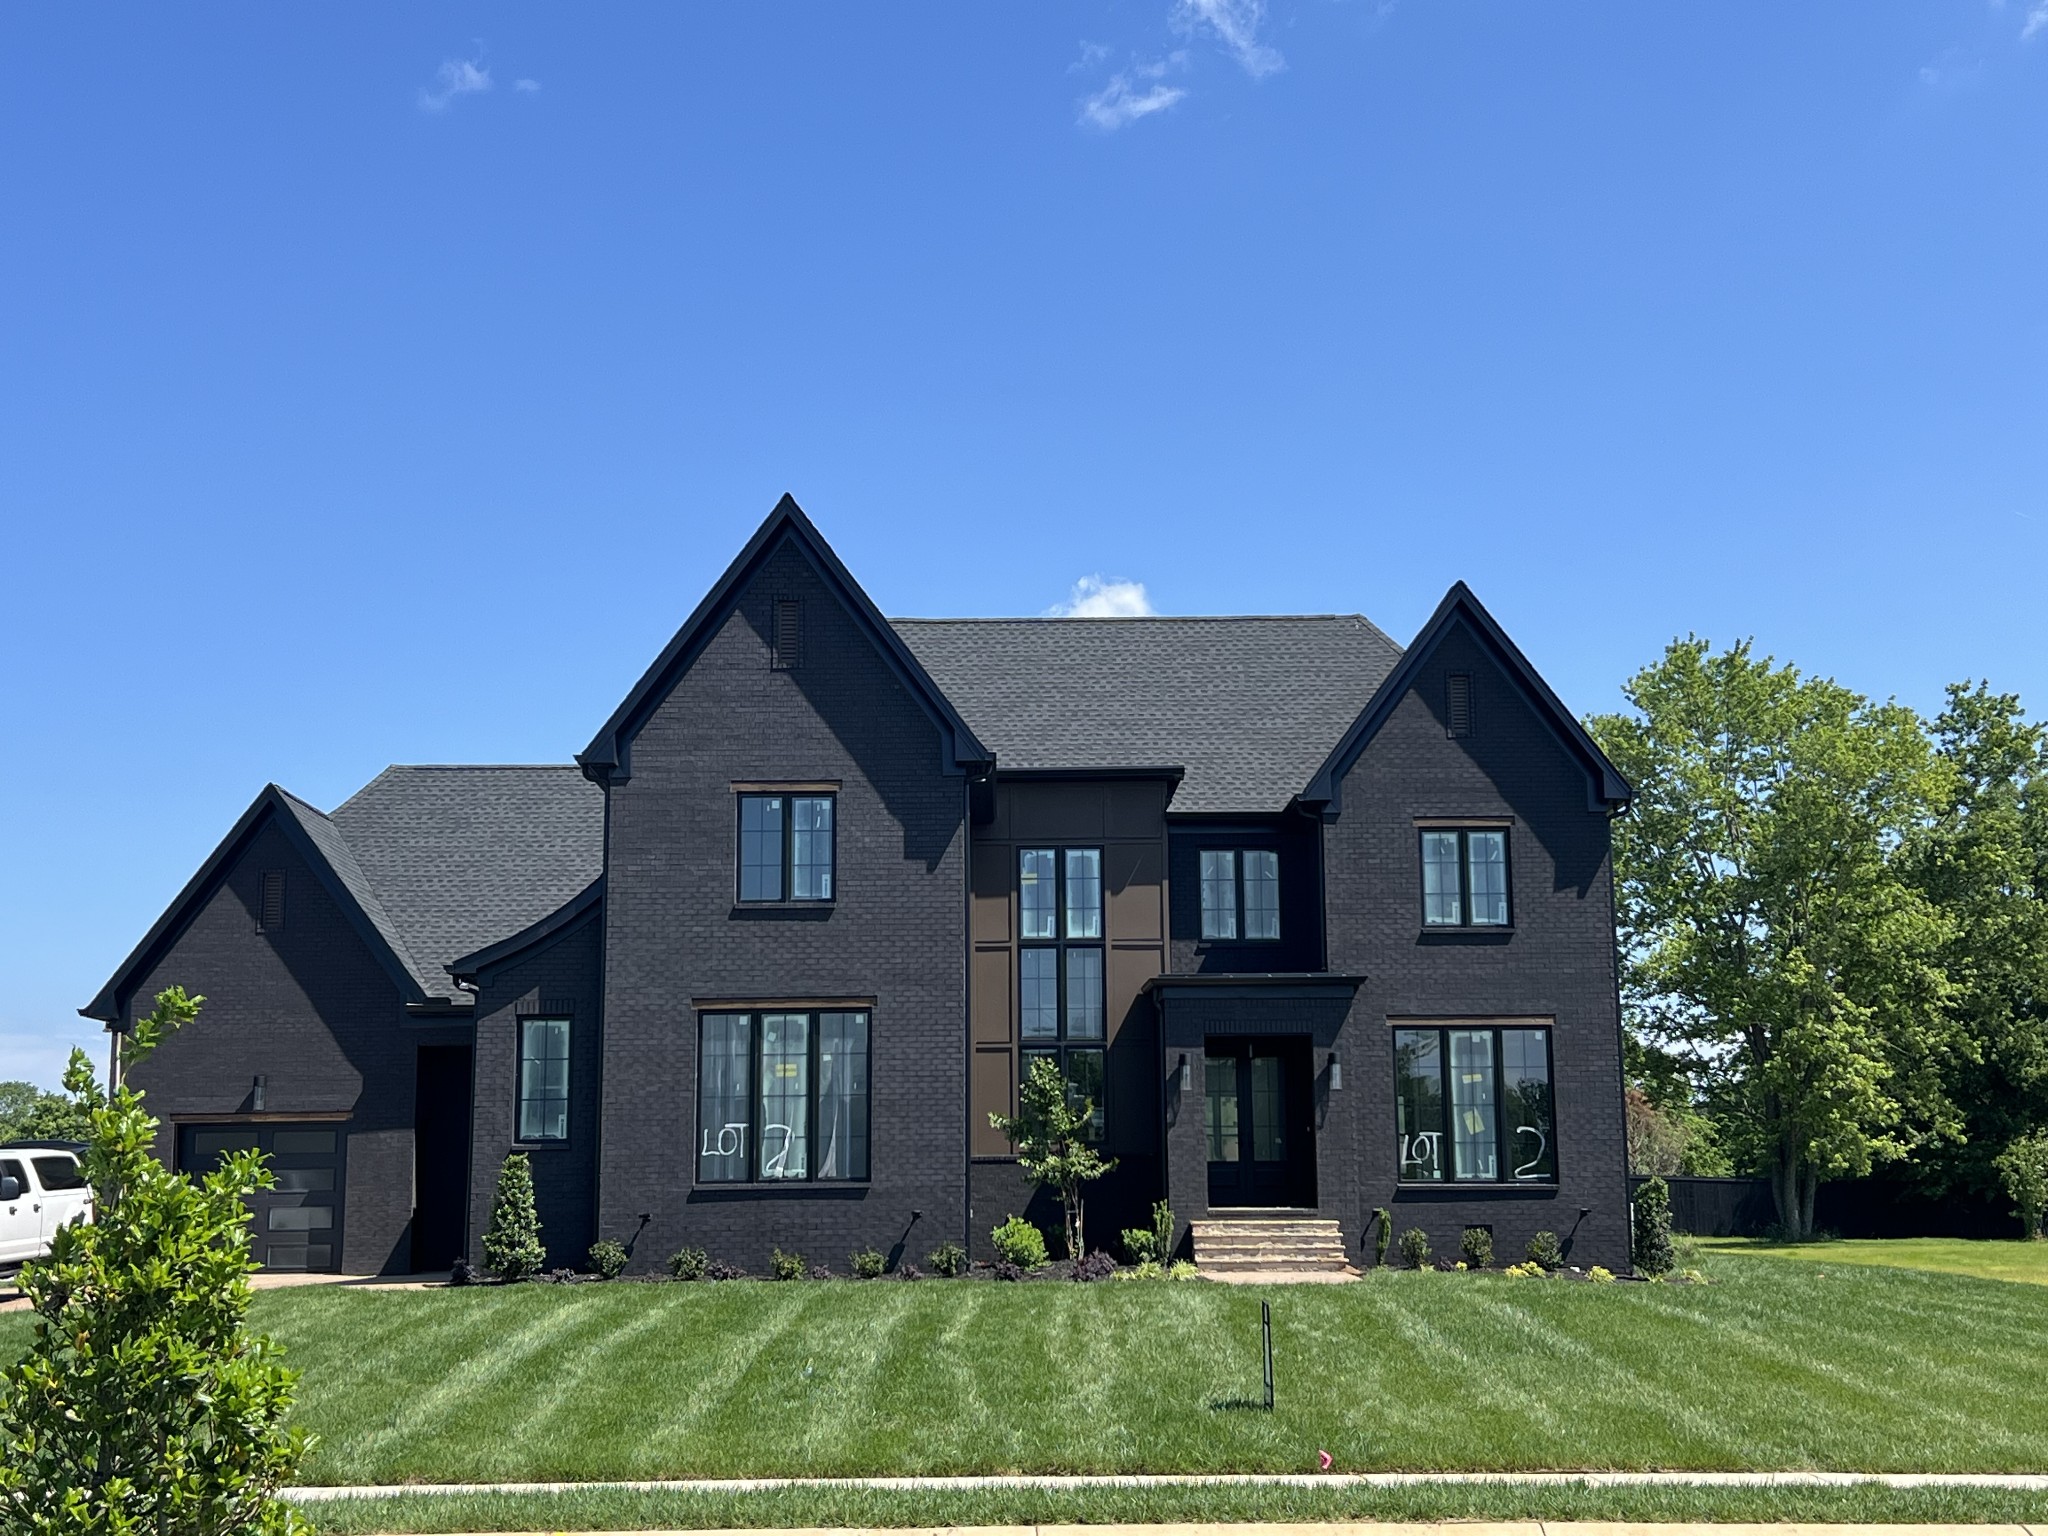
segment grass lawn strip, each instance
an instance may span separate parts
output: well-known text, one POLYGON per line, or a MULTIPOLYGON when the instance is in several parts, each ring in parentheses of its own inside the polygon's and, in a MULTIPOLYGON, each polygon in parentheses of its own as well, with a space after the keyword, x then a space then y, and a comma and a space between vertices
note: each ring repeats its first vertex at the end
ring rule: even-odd
MULTIPOLYGON (((1342 1470, 1425 1472, 1622 1469, 2030 1472, 2048 1468, 2048 1408, 2028 1341, 2048 1334, 2048 1289, 1898 1268, 1800 1263, 1714 1253, 1709 1286, 1607 1285, 1389 1271, 1343 1286, 837 1284, 633 1284, 406 1291, 317 1286, 260 1293, 253 1316, 304 1373, 297 1421, 322 1438, 300 1477, 315 1484, 477 1483, 990 1474, 1302 1472, 1327 1450, 1342 1470), (1275 1412, 1259 1409, 1258 1302, 1273 1303, 1278 1395, 1275 1412)), ((33 1318, 0 1315, 0 1359, 23 1347, 33 1318)))
POLYGON ((803 1488, 744 1493, 583 1490, 557 1494, 406 1495, 326 1500, 304 1506, 327 1536, 370 1536, 375 1533, 871 1528, 887 1529, 1088 1524, 1410 1522, 1450 1520, 1918 1524, 2040 1524, 2048 1521, 2048 1494, 1985 1488, 1896 1489, 1873 1485, 1806 1487, 1589 1486, 1502 1482, 1483 1484, 1422 1483, 1393 1488, 1232 1486, 989 1490, 955 1493, 803 1488))
POLYGON ((2048 1285, 2048 1243, 2025 1240, 1978 1240, 1941 1238, 1871 1239, 1836 1239, 1787 1245, 1754 1238, 1697 1238, 1688 1240, 1706 1254, 1730 1254, 1794 1259, 1826 1265, 1858 1265, 1911 1268, 2021 1283, 2048 1285))

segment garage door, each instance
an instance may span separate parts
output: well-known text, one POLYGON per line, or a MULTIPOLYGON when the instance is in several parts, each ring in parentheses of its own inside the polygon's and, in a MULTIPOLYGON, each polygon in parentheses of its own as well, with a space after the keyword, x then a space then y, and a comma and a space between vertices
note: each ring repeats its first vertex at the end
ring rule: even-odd
POLYGON ((273 1270, 335 1270, 343 1252, 343 1134, 332 1125, 234 1125, 188 1125, 181 1128, 180 1168, 197 1172, 209 1172, 230 1152, 251 1148, 267 1153, 276 1187, 250 1195, 255 1257, 273 1270))

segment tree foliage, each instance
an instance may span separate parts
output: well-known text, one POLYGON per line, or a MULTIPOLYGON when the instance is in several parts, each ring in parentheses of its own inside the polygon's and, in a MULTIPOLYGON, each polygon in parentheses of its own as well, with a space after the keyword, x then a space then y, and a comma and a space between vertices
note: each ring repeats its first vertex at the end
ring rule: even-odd
POLYGON ((486 1268, 508 1283, 522 1280, 540 1271, 546 1260, 528 1155, 514 1152, 504 1159, 496 1186, 489 1226, 482 1241, 486 1268))
POLYGON ((1013 1117, 990 1113, 990 1124, 1017 1147, 1020 1166, 1035 1184, 1053 1189, 1062 1206, 1068 1257, 1078 1260, 1083 1254, 1083 1186, 1111 1170, 1115 1161, 1104 1158, 1086 1137, 1094 1107, 1091 1101, 1075 1096, 1054 1061, 1042 1056, 1034 1060, 1019 1091, 1019 1114, 1013 1117))
POLYGON ((1811 1231, 1815 1190, 1821 1178, 1855 1174, 1961 1130, 1943 1072, 1955 1044, 1943 956, 1953 924, 1907 871, 1909 845, 1950 800, 1953 772, 1909 708, 1872 702, 1839 685, 1753 655, 1746 642, 1718 655, 1693 638, 1676 644, 1625 688, 1634 712, 1592 721, 1598 741, 1639 790, 1634 813, 1616 824, 1617 904, 1630 1024, 1647 1043, 1679 1051, 1716 1099, 1736 1157, 1769 1173, 1781 1221, 1795 1234, 1811 1231))
MULTIPOLYGON (((103 1093, 83 1052, 73 1051, 65 1085, 88 1122, 83 1170, 95 1202, 94 1219, 59 1230, 47 1259, 24 1266, 20 1280, 38 1318, 27 1354, 0 1375, 0 1531, 10 1536, 291 1533, 308 1528, 277 1496, 311 1445, 310 1437, 286 1425, 297 1381, 272 1342, 246 1329, 253 1261, 244 1195, 273 1184, 258 1152, 235 1152, 201 1180, 171 1172, 152 1153, 158 1122, 142 1109, 142 1093, 123 1087, 103 1093)), ((136 1025, 129 1059, 144 1057, 164 1036, 192 1020, 202 1000, 171 987, 136 1025)))
POLYGON ((87 1113, 79 1103, 65 1094, 50 1092, 25 1081, 0 1082, 0 1140, 33 1139, 85 1141, 89 1133, 87 1113))

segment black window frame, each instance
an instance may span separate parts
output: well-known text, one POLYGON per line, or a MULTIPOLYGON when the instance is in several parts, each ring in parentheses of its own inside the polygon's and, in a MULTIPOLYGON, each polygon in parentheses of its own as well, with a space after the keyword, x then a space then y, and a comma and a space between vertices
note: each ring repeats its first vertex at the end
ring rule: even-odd
POLYGON ((1020 1086, 1033 1058, 1052 1058, 1071 1091, 1074 1081, 1070 1058, 1088 1054, 1098 1058, 1100 1091, 1095 1094, 1089 1142, 1099 1145, 1106 1141, 1108 1128, 1107 1079, 1109 1037, 1107 956, 1108 944, 1106 865, 1105 850, 1099 843, 1019 845, 1014 867, 1018 883, 1017 926, 1019 954, 1015 988, 1018 1048, 1018 1081, 1020 1086), (1027 951, 1054 952, 1057 1034, 1027 1036, 1024 1032, 1023 956, 1027 951), (1054 934, 1050 939, 1025 935, 1021 876, 1026 855, 1048 852, 1052 855, 1054 934), (1099 957, 1096 1003, 1101 1021, 1101 1034, 1074 1036, 1070 1033, 1069 1002, 1069 957, 1075 951, 1091 951, 1099 957), (1093 853, 1096 861, 1096 936, 1069 936, 1068 856, 1074 853, 1093 853))
POLYGON ((697 1084, 693 1096, 692 1117, 696 1130, 691 1159, 692 1186, 716 1189, 748 1188, 861 1187, 873 1184, 874 1146, 873 1084, 874 1048, 874 1008, 863 1004, 844 1007, 809 1005, 787 1007, 705 1008, 697 1010, 697 1084), (745 1166, 742 1178, 708 1178, 703 1174, 705 1128, 703 1121, 702 1068, 705 1023, 712 1018, 746 1018, 748 1039, 746 1100, 750 1116, 760 1114, 762 1098, 761 1064, 763 1017, 802 1015, 807 1018, 807 1114, 814 1151, 821 1084, 822 1017, 828 1014, 858 1014, 865 1020, 866 1060, 863 1087, 867 1113, 866 1170, 859 1175, 825 1178, 816 1174, 817 1157, 810 1156, 804 1177, 761 1176, 761 1127, 750 1122, 744 1148, 745 1166))
POLYGON ((840 888, 837 854, 837 834, 840 826, 836 790, 762 788, 740 791, 735 794, 734 902, 743 907, 830 906, 836 903, 840 888), (745 810, 748 801, 781 799, 780 856, 780 896, 752 897, 745 895, 745 810), (798 800, 824 800, 831 803, 827 867, 830 896, 794 896, 795 805, 798 800))
POLYGON ((1563 1166, 1558 1130, 1557 1097, 1556 1029, 1554 1021, 1500 1022, 1487 1020, 1427 1021, 1395 1020, 1390 1031, 1390 1046, 1394 1054, 1394 1092, 1397 1144, 1396 1184, 1409 1189, 1500 1187, 1548 1189, 1561 1185, 1563 1166), (1453 1111, 1450 1035, 1484 1033, 1491 1036, 1495 1154, 1500 1171, 1492 1178, 1458 1176, 1450 1122, 1453 1111), (1507 1124, 1508 1098, 1503 1036, 1510 1032, 1540 1033, 1544 1038, 1545 1065, 1550 1096, 1547 1152, 1552 1166, 1550 1174, 1520 1177, 1513 1173, 1511 1132, 1507 1124), (1400 1036, 1425 1033, 1437 1035, 1438 1089, 1445 1138, 1437 1153, 1446 1176, 1435 1180, 1408 1178, 1404 1171, 1408 1165, 1399 1122, 1402 1085, 1400 1036))
POLYGON ((1502 932, 1513 930, 1515 915, 1512 872, 1513 860, 1511 829, 1506 825, 1476 823, 1428 825, 1417 827, 1417 890, 1422 927, 1433 932, 1461 931, 1502 932), (1472 834, 1497 835, 1501 838, 1504 917, 1501 922, 1478 922, 1473 919, 1473 887, 1470 848, 1472 834), (1430 916, 1426 871, 1428 866, 1427 841, 1431 836, 1455 835, 1458 839, 1458 919, 1454 922, 1437 921, 1430 916))
POLYGON ((1283 938, 1282 908, 1278 848, 1261 845, 1241 845, 1230 847, 1202 847, 1197 850, 1196 873, 1198 942, 1205 945, 1264 945, 1281 943, 1283 938), (1250 853, 1271 855, 1274 861, 1274 933, 1255 937, 1248 934, 1247 857, 1250 853), (1207 933, 1209 910, 1204 901, 1208 885, 1202 874, 1202 860, 1211 853, 1230 856, 1232 867, 1232 913, 1234 934, 1227 936, 1207 933))
MULTIPOLYGON (((514 1066, 513 1141, 520 1147, 557 1147, 566 1145, 573 1137, 573 1116, 574 1054, 576 1030, 573 1014, 558 1010, 548 1010, 515 1015, 514 1024, 514 1066), (561 1097, 563 1132, 558 1136, 524 1134, 525 1114, 528 1098, 525 1090, 527 1027, 531 1023, 557 1023, 564 1024, 564 1085, 561 1097)), ((552 1101, 553 1095, 549 1095, 541 1102, 552 1101)))

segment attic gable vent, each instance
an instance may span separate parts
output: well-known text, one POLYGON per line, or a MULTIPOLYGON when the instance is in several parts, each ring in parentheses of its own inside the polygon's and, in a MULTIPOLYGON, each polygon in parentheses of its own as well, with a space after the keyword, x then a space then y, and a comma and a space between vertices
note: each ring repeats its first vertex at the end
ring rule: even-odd
POLYGON ((280 870, 266 870, 261 874, 261 893, 258 932, 275 933, 283 929, 285 918, 285 887, 284 872, 280 870))
POLYGON ((1447 680, 1446 715, 1447 735, 1454 738, 1471 736, 1473 731, 1472 682, 1471 673, 1449 673, 1447 680))
POLYGON ((792 669, 800 665, 802 648, 802 613, 800 601, 795 599, 776 599, 774 606, 774 618, 771 666, 778 670, 792 669))

